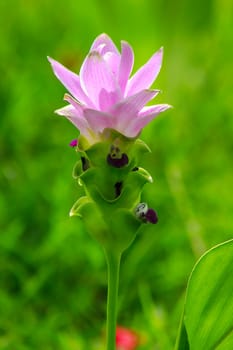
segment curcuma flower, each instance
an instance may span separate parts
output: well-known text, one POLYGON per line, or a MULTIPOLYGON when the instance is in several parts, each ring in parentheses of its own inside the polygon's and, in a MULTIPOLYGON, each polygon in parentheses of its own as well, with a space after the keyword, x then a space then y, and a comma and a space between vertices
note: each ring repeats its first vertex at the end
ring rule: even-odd
POLYGON ((121 327, 116 328, 118 279, 121 256, 134 240, 140 227, 144 224, 156 224, 158 220, 157 212, 141 200, 141 193, 145 184, 153 181, 149 173, 140 166, 141 159, 150 151, 148 146, 138 137, 142 129, 156 116, 171 107, 167 104, 147 105, 160 91, 149 89, 160 71, 163 51, 159 49, 136 73, 131 76, 134 60, 133 50, 128 43, 122 40, 120 53, 110 38, 105 34, 101 34, 94 42, 81 67, 79 76, 52 59, 48 58, 55 74, 69 92, 65 94, 64 98, 68 105, 56 111, 57 114, 64 116, 74 124, 80 132, 80 139, 73 139, 69 144, 77 151, 78 159, 73 170, 73 176, 82 189, 83 194, 75 203, 70 211, 70 216, 77 216, 81 218, 87 231, 104 249, 108 267, 108 279, 109 283, 107 309, 107 350, 136 350, 139 344, 139 337, 133 332, 121 327))
POLYGON ((70 94, 65 93, 64 100, 70 104, 60 109, 56 110, 56 114, 64 116, 72 122, 79 130, 81 135, 91 144, 101 140, 101 134, 104 129, 113 129, 128 138, 136 138, 145 126, 160 113, 171 107, 167 104, 160 104, 147 106, 145 105, 158 94, 160 90, 151 90, 150 87, 158 75, 161 67, 163 51, 162 48, 153 55, 135 74, 130 77, 134 62, 134 54, 130 45, 124 41, 121 42, 121 54, 111 39, 105 33, 97 37, 92 45, 89 53, 82 64, 79 75, 72 72, 56 61, 51 58, 48 58, 57 77, 66 88, 70 94))

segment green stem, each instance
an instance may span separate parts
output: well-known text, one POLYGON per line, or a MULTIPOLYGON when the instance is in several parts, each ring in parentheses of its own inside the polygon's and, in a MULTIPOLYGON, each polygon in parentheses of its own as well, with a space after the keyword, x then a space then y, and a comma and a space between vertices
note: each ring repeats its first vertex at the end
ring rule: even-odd
POLYGON ((116 350, 116 335, 117 315, 117 308, 118 290, 119 278, 119 274, 121 255, 116 255, 110 251, 106 251, 106 256, 108 268, 108 286, 107 309, 107 350, 116 350))

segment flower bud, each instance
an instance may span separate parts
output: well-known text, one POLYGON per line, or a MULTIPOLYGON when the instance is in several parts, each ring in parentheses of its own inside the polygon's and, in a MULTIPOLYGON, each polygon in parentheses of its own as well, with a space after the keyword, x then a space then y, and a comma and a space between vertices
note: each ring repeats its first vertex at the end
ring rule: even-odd
POLYGON ((156 224, 158 221, 158 217, 156 211, 152 210, 154 209, 149 208, 145 216, 148 223, 149 222, 153 224, 156 224))
POLYGON ((148 206, 147 203, 140 203, 136 206, 135 211, 135 213, 136 217, 140 219, 144 218, 148 210, 148 206))
POLYGON ((156 224, 158 221, 158 217, 156 211, 151 208, 148 208, 148 207, 147 203, 139 203, 134 210, 136 217, 145 223, 149 222, 153 224, 156 224))
POLYGON ((78 143, 78 139, 73 139, 75 140, 72 140, 69 144, 70 147, 77 147, 78 143))

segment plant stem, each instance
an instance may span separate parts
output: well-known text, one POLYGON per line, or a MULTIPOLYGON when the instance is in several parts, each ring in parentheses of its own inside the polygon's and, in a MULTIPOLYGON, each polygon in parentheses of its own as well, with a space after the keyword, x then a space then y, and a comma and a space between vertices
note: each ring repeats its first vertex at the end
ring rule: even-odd
POLYGON ((119 278, 119 274, 121 255, 119 254, 117 255, 110 251, 106 251, 106 256, 108 268, 108 286, 107 309, 107 350, 116 350, 116 335, 117 315, 117 308, 118 290, 119 278))

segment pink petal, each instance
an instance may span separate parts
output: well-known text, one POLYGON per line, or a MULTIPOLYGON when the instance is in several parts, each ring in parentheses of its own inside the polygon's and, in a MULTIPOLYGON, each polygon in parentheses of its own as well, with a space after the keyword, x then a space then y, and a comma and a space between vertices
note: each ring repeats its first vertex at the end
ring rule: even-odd
POLYGON ((108 66, 115 77, 118 75, 120 61, 120 57, 119 53, 117 56, 115 53, 111 52, 107 52, 107 53, 103 55, 103 57, 108 66))
POLYGON ((161 105, 157 105, 149 107, 148 108, 146 112, 144 108, 144 110, 141 114, 139 113, 138 117, 134 119, 125 131, 125 135, 129 137, 133 137, 137 136, 142 129, 152 120, 159 114, 164 111, 170 108, 171 108, 171 106, 167 104, 159 104, 161 105))
POLYGON ((75 109, 77 113, 81 116, 83 115, 84 106, 82 105, 71 96, 69 94, 65 94, 64 96, 64 100, 70 103, 75 109))
POLYGON ((128 96, 136 93, 141 90, 149 88, 152 84, 158 75, 161 68, 163 52, 163 48, 162 48, 154 54, 147 62, 147 63, 140 68, 132 77, 129 81, 126 88, 126 95, 128 96))
POLYGON ((106 128, 113 128, 111 115, 95 110, 89 109, 85 109, 84 112, 84 116, 89 124, 92 130, 96 133, 101 132, 106 128))
POLYGON ((67 105, 59 109, 55 110, 55 113, 61 116, 70 117, 75 117, 79 116, 80 118, 80 115, 72 105, 67 105))
MULTIPOLYGON (((138 114, 138 117, 144 117, 154 113, 157 113, 158 109, 160 109, 160 106, 162 105, 149 105, 151 106, 146 106, 142 108, 138 114)), ((163 104, 162 106, 164 106, 163 104)))
POLYGON ((89 131, 90 127, 88 123, 84 118, 82 115, 80 115, 78 111, 71 105, 68 105, 64 107, 55 111, 55 113, 61 116, 64 116, 74 124, 80 132, 83 135, 89 138, 90 136, 89 131))
POLYGON ((93 50, 91 51, 95 51, 98 52, 101 56, 102 54, 102 52, 105 46, 105 44, 101 44, 98 46, 93 50))
POLYGON ((129 44, 127 42, 123 41, 121 43, 122 48, 121 53, 121 59, 119 69, 118 82, 123 94, 124 94, 125 88, 132 70, 134 62, 134 55, 133 50, 129 44))
POLYGON ((93 51, 99 51, 96 49, 100 46, 102 46, 101 54, 105 54, 107 52, 113 52, 119 55, 119 51, 117 49, 115 45, 111 39, 107 34, 103 33, 96 38, 91 47, 90 52, 93 51))
POLYGON ((119 91, 113 92, 108 92, 104 89, 102 89, 99 94, 99 109, 104 112, 108 112, 111 107, 116 104, 119 100, 119 91))
POLYGON ((143 90, 136 94, 125 99, 121 102, 115 105, 110 111, 110 112, 114 117, 115 115, 115 123, 118 130, 123 133, 131 121, 135 119, 140 111, 144 105, 159 93, 159 90, 143 90))
POLYGON ((48 59, 52 66, 52 68, 56 76, 72 95, 78 100, 86 104, 91 107, 93 105, 82 89, 80 84, 80 80, 78 75, 72 72, 65 67, 63 65, 49 57, 48 58, 48 59))
POLYGON ((81 68, 80 73, 80 82, 83 89, 89 97, 93 102, 96 107, 99 108, 99 97, 100 91, 104 89, 107 93, 111 93, 116 92, 114 93, 120 94, 117 91, 118 87, 114 76, 101 55, 97 51, 92 51, 87 57, 84 62, 81 68))

